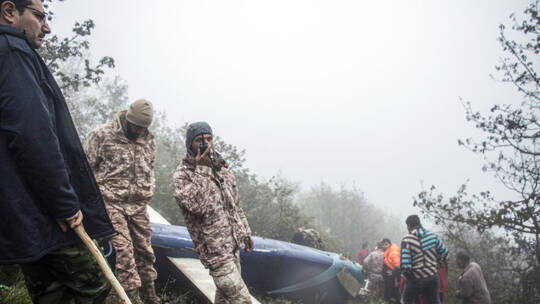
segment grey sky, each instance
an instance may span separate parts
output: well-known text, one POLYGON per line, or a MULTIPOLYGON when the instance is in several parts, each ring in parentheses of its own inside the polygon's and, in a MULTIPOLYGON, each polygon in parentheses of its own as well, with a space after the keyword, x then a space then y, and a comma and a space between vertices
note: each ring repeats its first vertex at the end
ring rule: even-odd
POLYGON ((421 190, 420 182, 437 185, 447 193, 454 192, 461 183, 470 177, 472 189, 493 188, 491 175, 481 173, 482 159, 457 145, 457 139, 477 134, 472 125, 466 123, 459 97, 471 101, 476 108, 484 110, 493 104, 520 101, 513 87, 491 80, 489 76, 502 53, 496 40, 500 23, 509 23, 509 13, 523 11, 529 1, 514 0, 444 1, 427 0, 405 1, 313 1, 276 0, 214 1, 79 1, 71 0, 53 5, 56 17, 52 25, 54 31, 67 36, 75 20, 94 19, 96 27, 91 39, 93 57, 108 55, 116 58, 115 72, 128 82, 130 99, 142 97, 152 100, 158 110, 166 110, 170 120, 178 124, 202 120, 207 120, 222 139, 247 151, 247 165, 258 175, 267 178, 279 172, 285 177, 300 183, 304 189, 323 181, 335 186, 343 184, 360 188, 371 202, 395 213, 411 210, 412 196, 421 190))

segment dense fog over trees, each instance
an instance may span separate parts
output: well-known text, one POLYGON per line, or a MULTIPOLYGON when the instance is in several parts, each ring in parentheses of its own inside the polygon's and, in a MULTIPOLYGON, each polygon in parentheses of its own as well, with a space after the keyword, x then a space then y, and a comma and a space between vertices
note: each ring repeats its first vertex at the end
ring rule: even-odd
MULTIPOLYGON (((498 40, 505 55, 496 65, 492 77, 503 84, 512 84, 521 95, 521 100, 510 100, 503 104, 493 104, 489 112, 475 111, 475 101, 463 96, 464 115, 470 127, 479 130, 480 137, 459 139, 459 146, 485 158, 484 171, 493 176, 509 194, 503 198, 496 197, 491 189, 471 194, 466 183, 454 194, 440 193, 436 185, 420 191, 409 204, 419 210, 434 232, 439 233, 450 250, 449 295, 447 303, 458 303, 453 295, 457 278, 461 273, 453 261, 456 250, 465 250, 483 269, 494 303, 540 303, 540 104, 540 78, 537 73, 540 45, 540 17, 538 13, 538 1, 532 1, 527 7, 519 9, 525 12, 511 15, 508 26, 501 25, 498 40)), ((303 190, 297 185, 303 181, 293 180, 279 173, 269 178, 262 177, 247 165, 246 152, 243 148, 229 143, 227 134, 222 134, 218 128, 215 132, 216 150, 224 156, 238 183, 241 204, 246 214, 254 235, 288 241, 299 228, 314 228, 321 233, 326 250, 338 252, 354 260, 363 242, 369 242, 371 248, 383 238, 387 237, 397 244, 406 232, 404 223, 389 208, 384 209, 365 196, 363 185, 335 187, 323 182, 303 190)), ((96 60, 90 56, 92 48, 88 40, 95 25, 91 19, 74 25, 72 36, 63 38, 53 34, 46 41, 40 52, 62 88, 82 141, 93 128, 111 120, 114 114, 128 106, 132 99, 128 94, 130 84, 120 76, 112 76, 116 61, 107 55, 96 60)), ((185 155, 185 133, 187 124, 194 121, 181 121, 165 112, 158 112, 151 127, 156 139, 157 149, 155 169, 156 189, 151 205, 173 224, 183 225, 183 217, 173 197, 172 174, 185 155)), ((24 289, 18 272, 9 267, 1 267, 0 284, 17 286, 18 290, 24 289)), ((76 5, 76 1, 67 1, 66 5, 76 5)))

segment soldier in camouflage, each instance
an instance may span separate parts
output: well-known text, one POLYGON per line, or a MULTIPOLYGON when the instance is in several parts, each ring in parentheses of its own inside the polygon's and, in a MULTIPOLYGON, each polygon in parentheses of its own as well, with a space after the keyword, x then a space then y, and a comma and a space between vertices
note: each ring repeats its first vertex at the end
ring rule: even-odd
POLYGON ((324 245, 321 237, 318 231, 314 229, 304 228, 306 227, 300 227, 295 233, 292 238, 291 242, 302 245, 307 246, 318 249, 324 250, 324 245))
POLYGON ((213 150, 213 135, 211 127, 205 122, 197 122, 188 126, 186 137, 186 143, 187 155, 174 173, 174 195, 184 216, 185 222, 198 254, 203 265, 208 268, 217 288, 215 299, 215 304, 230 303, 252 303, 250 294, 241 276, 241 271, 239 259, 239 251, 244 245, 246 252, 251 252, 254 246, 251 236, 251 231, 244 213, 239 203, 237 186, 234 176, 227 168, 227 164, 219 154, 213 150))
POLYGON ((111 239, 116 255, 115 273, 119 281, 135 304, 142 300, 146 303, 160 303, 160 299, 156 296, 154 282, 157 277, 157 273, 153 267, 155 256, 150 242, 151 230, 147 207, 154 193, 155 187, 154 167, 155 141, 152 133, 148 128, 153 120, 153 106, 148 100, 140 99, 131 104, 129 109, 117 113, 114 120, 99 127, 90 133, 84 145, 90 164, 105 200, 107 212, 118 234, 111 239))
POLYGON ((384 284, 382 272, 383 272, 384 257, 383 255, 382 246, 379 242, 377 246, 365 259, 363 266, 363 270, 367 273, 369 281, 369 292, 373 295, 378 298, 383 298, 383 284, 384 284))

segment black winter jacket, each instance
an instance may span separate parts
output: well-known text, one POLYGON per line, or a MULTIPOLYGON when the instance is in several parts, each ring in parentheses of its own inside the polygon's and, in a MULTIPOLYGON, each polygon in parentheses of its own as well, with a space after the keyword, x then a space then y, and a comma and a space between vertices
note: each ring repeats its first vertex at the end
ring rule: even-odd
POLYGON ((76 234, 70 230, 64 234, 54 219, 71 217, 80 209, 84 216, 83 226, 93 238, 113 234, 114 230, 105 209, 103 200, 83 150, 64 98, 56 82, 40 56, 30 46, 22 32, 11 26, 0 25, 0 264, 22 263, 36 260, 51 251, 78 242, 76 234))

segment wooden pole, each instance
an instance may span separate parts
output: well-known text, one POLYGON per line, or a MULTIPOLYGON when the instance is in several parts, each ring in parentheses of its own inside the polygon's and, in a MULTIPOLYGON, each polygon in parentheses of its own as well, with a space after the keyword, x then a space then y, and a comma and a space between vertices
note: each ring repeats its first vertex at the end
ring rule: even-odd
POLYGON ((105 259, 95 244, 88 235, 85 230, 82 224, 74 228, 74 229, 77 234, 83 242, 88 248, 97 261, 101 269, 112 286, 116 292, 120 297, 122 303, 131 304, 131 302, 124 290, 114 275, 105 259))

